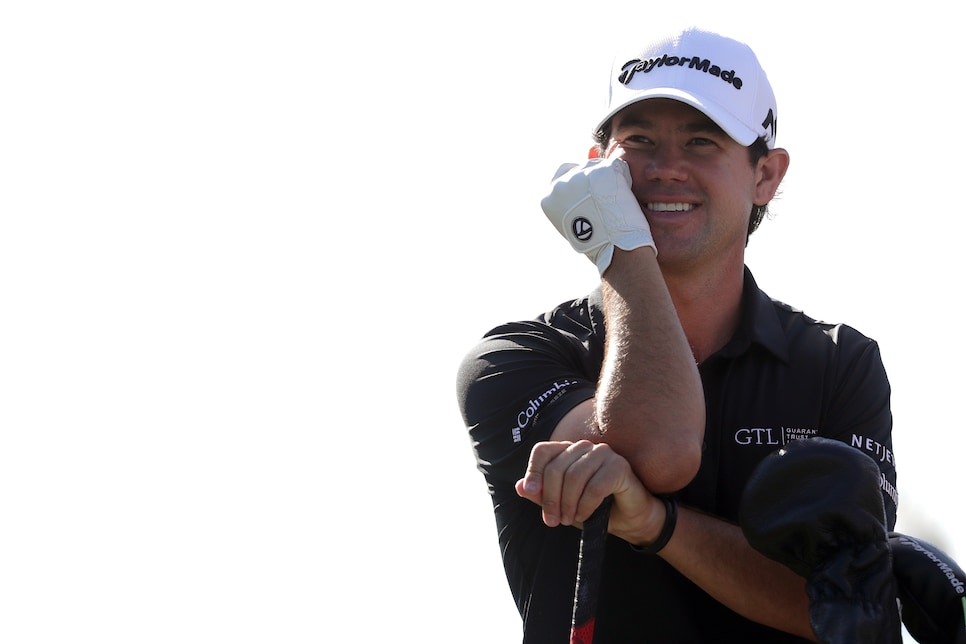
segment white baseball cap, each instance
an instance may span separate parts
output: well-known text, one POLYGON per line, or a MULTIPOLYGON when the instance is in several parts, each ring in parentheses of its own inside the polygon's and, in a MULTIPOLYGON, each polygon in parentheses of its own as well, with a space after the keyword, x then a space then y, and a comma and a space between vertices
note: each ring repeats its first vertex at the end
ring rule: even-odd
POLYGON ((616 57, 611 74, 605 113, 596 126, 596 132, 620 110, 636 102, 651 98, 669 98, 689 104, 707 115, 738 143, 747 147, 760 137, 764 139, 769 149, 774 149, 777 124, 777 106, 772 88, 754 53, 748 45, 712 32, 690 28, 654 41, 642 50, 616 57))

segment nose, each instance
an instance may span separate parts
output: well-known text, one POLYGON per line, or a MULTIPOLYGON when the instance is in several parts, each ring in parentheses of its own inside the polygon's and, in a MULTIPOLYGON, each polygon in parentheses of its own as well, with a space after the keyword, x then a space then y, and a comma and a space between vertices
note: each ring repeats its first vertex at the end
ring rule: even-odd
POLYGON ((683 181, 687 179, 688 175, 687 163, 683 155, 683 151, 673 145, 656 146, 647 152, 639 162, 639 166, 645 180, 650 181, 683 181))

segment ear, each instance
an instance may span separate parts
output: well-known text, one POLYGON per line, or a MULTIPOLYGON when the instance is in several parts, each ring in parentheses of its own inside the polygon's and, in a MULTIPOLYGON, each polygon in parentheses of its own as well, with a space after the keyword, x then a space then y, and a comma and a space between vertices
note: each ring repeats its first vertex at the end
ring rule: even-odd
POLYGON ((599 157, 598 149, 597 146, 592 146, 594 147, 591 147, 588 153, 588 159, 594 159, 599 157))
POLYGON ((759 159, 756 174, 755 205, 765 205, 773 198, 789 166, 790 160, 788 152, 780 147, 772 150, 765 156, 759 159))

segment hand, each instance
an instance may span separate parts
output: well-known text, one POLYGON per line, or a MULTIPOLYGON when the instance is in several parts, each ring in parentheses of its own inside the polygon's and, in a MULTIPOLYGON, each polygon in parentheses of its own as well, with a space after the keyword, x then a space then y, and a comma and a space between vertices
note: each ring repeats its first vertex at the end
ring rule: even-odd
POLYGON ((605 497, 614 494, 614 503, 610 513, 609 532, 635 545, 648 545, 656 540, 664 524, 665 516, 664 503, 648 492, 634 474, 629 463, 606 444, 583 440, 575 443, 567 441, 537 443, 533 448, 526 474, 516 485, 517 494, 543 507, 544 523, 551 527, 570 525, 577 527, 591 515, 605 497))
POLYGON ((567 164, 561 166, 554 178, 550 194, 542 200, 541 205, 547 217, 574 249, 586 255, 597 266, 601 275, 609 267, 615 246, 627 251, 648 245, 656 250, 648 223, 631 189, 630 171, 625 161, 616 157, 605 159, 591 159, 582 166, 567 164))

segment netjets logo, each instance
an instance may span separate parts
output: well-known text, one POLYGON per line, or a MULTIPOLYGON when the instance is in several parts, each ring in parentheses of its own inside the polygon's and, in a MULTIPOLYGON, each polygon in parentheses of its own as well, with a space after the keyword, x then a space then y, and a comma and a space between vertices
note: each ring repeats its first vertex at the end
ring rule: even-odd
POLYGON ((579 217, 573 221, 572 226, 573 234, 578 241, 585 242, 591 239, 593 232, 593 227, 591 223, 587 218, 579 217))

